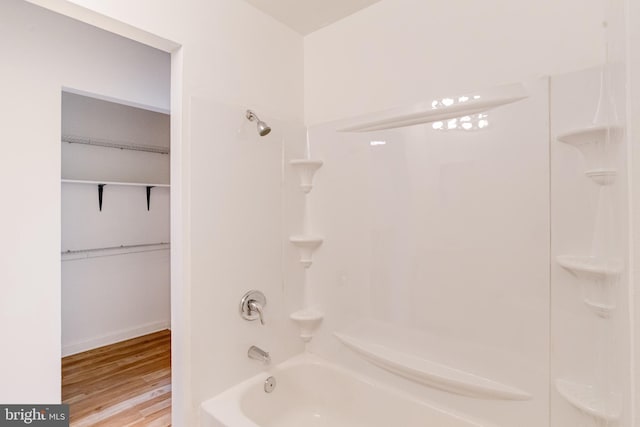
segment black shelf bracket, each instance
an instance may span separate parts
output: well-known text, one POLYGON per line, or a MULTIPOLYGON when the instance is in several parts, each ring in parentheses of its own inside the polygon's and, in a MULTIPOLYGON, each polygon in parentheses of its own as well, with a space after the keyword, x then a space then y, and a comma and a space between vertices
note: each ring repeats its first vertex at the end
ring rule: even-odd
POLYGON ((99 210, 102 211, 103 199, 103 194, 104 186, 107 184, 98 184, 98 196, 99 206, 99 210))
POLYGON ((153 186, 146 186, 146 192, 147 208, 148 212, 150 209, 150 203, 151 189, 155 187, 153 186))

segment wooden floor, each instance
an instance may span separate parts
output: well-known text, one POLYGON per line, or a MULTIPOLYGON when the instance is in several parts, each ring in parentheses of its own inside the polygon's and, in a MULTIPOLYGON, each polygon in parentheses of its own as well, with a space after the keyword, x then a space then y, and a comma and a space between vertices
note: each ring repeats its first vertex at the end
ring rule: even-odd
POLYGON ((170 426, 171 420, 171 391, 170 332, 166 330, 66 357, 62 359, 62 402, 70 405, 71 427, 95 426, 112 426, 116 427, 135 426, 155 427, 170 426))

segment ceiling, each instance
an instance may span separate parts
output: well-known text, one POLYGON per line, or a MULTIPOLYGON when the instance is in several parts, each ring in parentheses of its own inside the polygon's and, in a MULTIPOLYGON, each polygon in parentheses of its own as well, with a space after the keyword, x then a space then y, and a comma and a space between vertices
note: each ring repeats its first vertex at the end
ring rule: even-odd
POLYGON ((244 0, 303 35, 306 35, 321 28, 331 24, 341 19, 373 4, 381 0, 244 0))

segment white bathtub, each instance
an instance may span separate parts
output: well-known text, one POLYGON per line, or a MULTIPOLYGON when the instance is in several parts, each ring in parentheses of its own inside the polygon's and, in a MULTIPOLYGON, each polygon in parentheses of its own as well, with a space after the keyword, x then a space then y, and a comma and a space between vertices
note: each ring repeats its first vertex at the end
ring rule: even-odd
POLYGON ((410 396, 376 383, 349 370, 334 365, 314 356, 306 354, 291 359, 228 390, 202 404, 202 427, 388 427, 392 426, 413 427, 490 427, 485 424, 446 411, 414 399, 410 396), (273 375, 278 383, 272 393, 264 392, 264 380, 273 375))

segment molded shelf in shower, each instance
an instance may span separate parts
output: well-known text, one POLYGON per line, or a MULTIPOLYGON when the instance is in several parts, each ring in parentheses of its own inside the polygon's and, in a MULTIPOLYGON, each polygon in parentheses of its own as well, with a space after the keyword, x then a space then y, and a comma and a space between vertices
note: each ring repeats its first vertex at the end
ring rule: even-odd
POLYGON ((299 176, 300 182, 300 188, 305 194, 310 192, 313 186, 313 178, 316 171, 323 165, 323 161, 319 160, 303 159, 290 159, 290 164, 297 172, 299 176))
POLYGON ((618 126, 598 125, 593 125, 569 131, 558 135, 557 139, 562 142, 579 147, 586 145, 592 145, 606 142, 608 137, 611 142, 617 141, 622 132, 622 127, 618 126))
POLYGON ((485 112, 498 107, 516 102, 529 97, 522 83, 517 83, 498 87, 483 91, 421 103, 408 107, 401 108, 370 114, 365 117, 354 119, 354 123, 338 130, 342 132, 365 132, 397 128, 452 119, 485 112))
POLYGON ((316 309, 304 309, 295 312, 290 315, 290 319, 296 323, 300 329, 300 337, 305 343, 311 340, 315 331, 316 331, 322 321, 324 314, 316 309))
POLYGON ((468 372, 432 361, 415 355, 400 351, 388 346, 363 340, 352 336, 340 333, 333 334, 346 346, 368 361, 381 368, 415 382, 456 394, 479 398, 501 400, 528 400, 532 398, 530 394, 517 388, 468 372))
POLYGON ((312 264, 312 255, 315 250, 321 245, 323 241, 323 237, 314 236, 299 235, 290 237, 290 242, 295 245, 299 249, 300 255, 300 262, 304 268, 309 268, 312 264))
POLYGON ((596 125, 592 125, 584 128, 574 130, 557 135, 557 139, 562 142, 577 147, 583 155, 588 169, 584 174, 596 183, 600 185, 611 185, 615 180, 617 173, 615 169, 604 168, 603 163, 607 163, 610 154, 607 148, 607 143, 613 143, 617 142, 622 134, 622 127, 618 126, 596 125))
POLYGON ((569 271, 576 276, 581 278, 598 279, 614 278, 620 274, 622 270, 622 264, 619 260, 611 259, 599 259, 594 257, 586 256, 560 255, 555 258, 558 264, 569 271))
POLYGON ((604 393, 600 391, 594 386, 575 383, 564 379, 556 379, 556 388, 560 395, 572 405, 582 412, 604 422, 614 422, 618 420, 622 411, 622 399, 620 395, 616 393, 604 393))
POLYGON ((591 179, 596 183, 600 185, 610 185, 614 183, 616 179, 617 175, 617 170, 613 169, 594 169, 585 171, 585 175, 591 179))
POLYGON ((605 318, 609 318, 612 311, 616 308, 615 305, 597 302, 585 297, 583 300, 586 305, 596 314, 600 317, 605 318))

